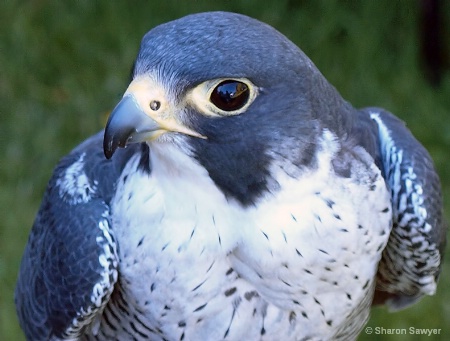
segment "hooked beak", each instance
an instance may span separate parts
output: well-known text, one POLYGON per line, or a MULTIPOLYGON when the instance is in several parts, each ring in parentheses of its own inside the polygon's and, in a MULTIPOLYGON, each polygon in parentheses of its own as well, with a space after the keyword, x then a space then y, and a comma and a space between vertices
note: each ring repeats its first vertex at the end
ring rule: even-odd
POLYGON ((200 138, 207 138, 182 124, 176 114, 179 110, 170 106, 161 88, 151 79, 147 77, 143 77, 133 81, 128 88, 124 96, 111 113, 105 128, 103 144, 104 153, 107 159, 111 158, 118 147, 124 148, 128 144, 154 140, 164 133, 171 132, 176 132, 200 138))

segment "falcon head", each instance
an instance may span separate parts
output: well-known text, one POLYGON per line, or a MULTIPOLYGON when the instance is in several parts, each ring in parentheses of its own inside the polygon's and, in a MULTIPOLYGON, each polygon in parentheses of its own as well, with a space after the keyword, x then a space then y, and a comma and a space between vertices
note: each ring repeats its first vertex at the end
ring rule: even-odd
POLYGON ((281 169, 295 177, 304 169, 314 167, 319 139, 325 127, 338 136, 345 135, 351 122, 352 107, 345 102, 301 50, 279 32, 264 23, 240 14, 221 12, 210 12, 190 15, 154 28, 144 36, 132 73, 132 80, 121 101, 112 112, 107 124, 104 137, 104 154, 110 159, 118 147, 125 147, 131 143, 166 144, 176 145, 207 170, 210 177, 227 197, 232 197, 244 205, 252 204, 266 192, 277 186, 273 169, 281 169))

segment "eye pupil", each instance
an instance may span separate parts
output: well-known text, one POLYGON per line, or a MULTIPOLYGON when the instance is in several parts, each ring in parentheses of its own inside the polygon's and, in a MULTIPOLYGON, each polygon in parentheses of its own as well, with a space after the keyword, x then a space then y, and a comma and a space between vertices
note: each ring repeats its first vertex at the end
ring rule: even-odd
POLYGON ((246 104, 248 100, 250 95, 248 86, 244 83, 239 81, 233 80, 227 80, 218 84, 214 89, 211 94, 210 98, 211 102, 215 105, 220 109, 226 111, 233 111, 237 110, 241 108, 246 104))

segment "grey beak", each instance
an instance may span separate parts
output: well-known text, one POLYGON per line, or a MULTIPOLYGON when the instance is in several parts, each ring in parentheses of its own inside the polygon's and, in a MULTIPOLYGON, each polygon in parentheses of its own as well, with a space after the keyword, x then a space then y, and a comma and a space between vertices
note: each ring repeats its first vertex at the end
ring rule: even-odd
POLYGON ((125 96, 117 105, 111 113, 106 126, 104 135, 103 146, 104 154, 107 159, 111 158, 118 147, 124 148, 127 144, 132 143, 142 142, 151 137, 152 133, 161 128, 160 125, 147 115, 144 112, 138 104, 133 95, 130 94, 125 96))

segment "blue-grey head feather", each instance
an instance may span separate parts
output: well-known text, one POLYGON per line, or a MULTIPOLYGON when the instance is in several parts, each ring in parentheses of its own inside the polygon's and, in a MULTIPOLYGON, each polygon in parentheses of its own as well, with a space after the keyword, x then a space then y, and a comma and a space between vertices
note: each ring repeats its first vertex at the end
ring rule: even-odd
POLYGON ((188 16, 156 27, 144 36, 133 73, 134 77, 148 73, 157 74, 159 79, 171 83, 166 86, 176 100, 182 100, 184 93, 203 81, 220 78, 247 78, 260 89, 259 95, 244 114, 232 117, 213 118, 202 115, 193 108, 187 107, 186 125, 206 136, 207 140, 187 138, 198 160, 209 172, 211 177, 224 192, 244 204, 251 204, 266 191, 277 187, 268 169, 274 158, 288 160, 300 170, 305 167, 314 167, 317 141, 323 128, 327 128, 338 136, 348 136, 358 118, 356 112, 326 80, 306 55, 286 37, 270 26, 240 14, 221 12, 207 12, 188 16), (237 180, 232 174, 241 174, 237 180), (268 153, 274 150, 278 153, 268 153))

